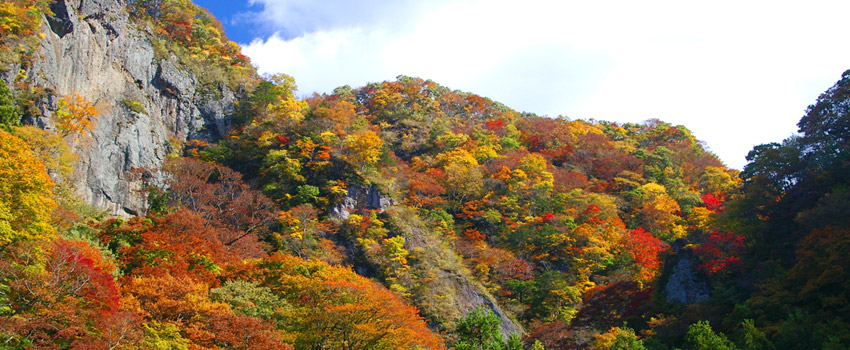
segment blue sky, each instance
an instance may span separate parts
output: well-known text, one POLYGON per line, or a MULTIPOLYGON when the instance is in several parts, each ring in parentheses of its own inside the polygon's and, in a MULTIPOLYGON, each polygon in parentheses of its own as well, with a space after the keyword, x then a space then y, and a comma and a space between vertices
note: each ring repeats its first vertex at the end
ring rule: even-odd
POLYGON ((239 43, 249 43, 256 38, 265 37, 274 33, 263 26, 259 26, 257 22, 251 20, 250 14, 260 12, 264 7, 260 4, 250 5, 248 1, 236 0, 229 1, 215 0, 192 0, 198 5, 208 10, 220 20, 225 28, 226 34, 230 39, 239 43))
POLYGON ((675 0, 524 1, 508 0, 329 0, 319 1, 303 0, 195 1, 221 20, 229 37, 239 43, 261 72, 291 74, 297 81, 300 96, 331 91, 339 85, 361 86, 367 83, 392 79, 401 74, 431 79, 445 86, 486 96, 520 111, 571 118, 637 122, 652 118, 686 126, 729 166, 742 169, 747 152, 756 144, 779 141, 796 132, 796 123, 819 94, 832 85, 850 65, 850 45, 846 45, 845 14, 850 13, 850 2, 809 0, 805 2, 733 1, 690 2, 675 0))

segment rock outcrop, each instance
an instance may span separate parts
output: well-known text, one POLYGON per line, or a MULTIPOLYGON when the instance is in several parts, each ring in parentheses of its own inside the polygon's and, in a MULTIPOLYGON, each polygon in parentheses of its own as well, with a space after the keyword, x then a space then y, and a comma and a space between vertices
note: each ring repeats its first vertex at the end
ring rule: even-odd
POLYGON ((378 210, 381 212, 385 211, 388 207, 396 203, 391 197, 382 195, 376 186, 350 185, 347 189, 347 194, 340 203, 330 208, 329 215, 339 219, 347 219, 352 212, 362 210, 378 210))
POLYGON ((709 285, 704 277, 697 272, 693 254, 690 249, 686 248, 684 242, 678 240, 674 245, 675 254, 672 261, 673 266, 664 288, 664 293, 668 302, 683 304, 695 304, 711 298, 709 285))
POLYGON ((48 94, 38 103, 44 117, 29 121, 46 129, 54 128, 51 119, 60 97, 75 94, 95 104, 98 112, 94 129, 84 134, 75 145, 75 152, 79 155, 78 174, 73 180, 81 197, 91 204, 112 209, 116 215, 141 214, 146 210, 145 196, 137 191, 127 172, 135 168, 158 168, 175 145, 190 138, 212 141, 226 134, 236 97, 223 82, 215 94, 199 94, 199 80, 178 62, 177 57, 157 58, 148 29, 139 28, 128 16, 124 2, 116 0, 58 0, 50 6, 54 15, 45 17, 42 30, 46 35, 41 42, 28 76, 31 85, 43 88, 48 94))

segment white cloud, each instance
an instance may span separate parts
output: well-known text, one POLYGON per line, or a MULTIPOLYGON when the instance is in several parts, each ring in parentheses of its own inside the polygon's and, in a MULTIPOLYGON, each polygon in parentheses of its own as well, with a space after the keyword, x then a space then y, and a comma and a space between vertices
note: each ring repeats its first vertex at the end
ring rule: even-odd
POLYGON ((844 43, 844 14, 850 10, 850 2, 813 2, 784 4, 780 2, 584 1, 436 1, 428 2, 373 0, 358 3, 349 1, 255 0, 266 6, 259 18, 275 26, 280 34, 246 45, 244 51, 265 72, 283 72, 296 77, 302 96, 314 92, 328 92, 340 85, 360 86, 368 82, 391 79, 400 74, 431 79, 448 87, 482 94, 520 111, 625 122, 655 118, 687 126, 730 166, 742 168, 745 154, 756 144, 780 140, 792 133, 805 108, 850 65, 850 47, 844 43))
POLYGON ((364 26, 375 28, 383 27, 392 28, 405 25, 422 9, 437 5, 447 0, 418 1, 408 0, 360 0, 356 1, 342 0, 249 0, 249 4, 258 4, 263 6, 263 10, 255 14, 254 21, 276 27, 283 37, 289 39, 318 31, 354 28, 364 26))

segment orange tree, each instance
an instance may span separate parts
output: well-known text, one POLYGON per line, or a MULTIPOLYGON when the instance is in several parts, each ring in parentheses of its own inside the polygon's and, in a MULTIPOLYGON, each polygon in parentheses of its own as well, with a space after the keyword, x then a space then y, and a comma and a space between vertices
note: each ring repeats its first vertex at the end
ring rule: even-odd
POLYGON ((372 349, 445 349, 442 339, 427 328, 425 322, 415 307, 405 304, 401 298, 382 286, 354 273, 350 268, 335 266, 316 260, 307 261, 290 255, 278 254, 260 262, 251 277, 280 296, 293 306, 292 315, 283 327, 294 336, 295 348, 372 349))
POLYGON ((98 113, 94 105, 75 92, 71 95, 62 97, 58 103, 58 108, 55 113, 57 118, 56 125, 63 136, 74 135, 76 139, 84 132, 94 128, 92 120, 97 117, 98 113))

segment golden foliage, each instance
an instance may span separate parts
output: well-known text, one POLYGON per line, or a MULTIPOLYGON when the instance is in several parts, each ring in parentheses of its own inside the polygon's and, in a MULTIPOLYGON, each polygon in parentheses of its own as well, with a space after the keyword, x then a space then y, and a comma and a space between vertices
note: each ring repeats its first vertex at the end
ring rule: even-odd
POLYGON ((378 162, 384 142, 377 134, 370 130, 366 130, 356 134, 350 135, 346 138, 346 145, 349 151, 349 160, 352 164, 365 166, 369 165, 373 165, 378 162))
POLYGON ((405 304, 403 300, 382 286, 354 273, 350 268, 329 265, 317 260, 306 261, 292 256, 278 254, 260 263, 260 267, 267 269, 262 274, 266 286, 279 295, 286 297, 294 307, 290 320, 284 327, 295 336, 296 348, 314 348, 343 349, 348 347, 362 349, 445 349, 442 339, 430 331, 416 308, 405 304))
POLYGON ((56 230, 49 224, 50 214, 55 205, 51 198, 53 183, 48 176, 44 165, 30 149, 30 145, 19 138, 0 130, 0 189, 0 249, 16 241, 37 239, 47 237, 56 230))
POLYGON ((39 159, 43 162, 47 169, 48 173, 61 175, 63 179, 68 178, 73 171, 73 166, 77 159, 77 155, 72 152, 70 148, 59 135, 33 126, 14 127, 13 133, 20 138, 29 144, 39 159))

